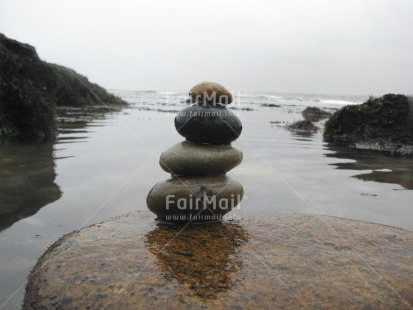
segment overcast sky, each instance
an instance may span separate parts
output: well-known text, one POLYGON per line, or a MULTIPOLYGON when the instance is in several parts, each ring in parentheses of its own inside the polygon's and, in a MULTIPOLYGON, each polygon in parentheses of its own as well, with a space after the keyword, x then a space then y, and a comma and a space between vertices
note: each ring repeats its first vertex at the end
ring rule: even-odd
POLYGON ((199 82, 206 80, 216 81, 235 91, 267 91, 344 94, 381 95, 388 92, 413 94, 413 0, 283 0, 235 0, 231 1, 159 0, 0 0, 0 31, 9 37, 33 45, 42 59, 70 67, 87 76, 91 80, 111 89, 186 91, 199 82))

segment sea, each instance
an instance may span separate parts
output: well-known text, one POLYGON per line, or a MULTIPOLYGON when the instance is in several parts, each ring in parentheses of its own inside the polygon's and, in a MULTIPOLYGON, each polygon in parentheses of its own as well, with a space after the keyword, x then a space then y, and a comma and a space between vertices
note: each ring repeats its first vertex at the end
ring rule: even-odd
MULTIPOLYGON (((146 195, 155 184, 171 177, 159 167, 159 157, 163 151, 184 139, 175 131, 174 118, 177 112, 188 105, 188 95, 183 92, 110 90, 131 104, 127 107, 115 109, 111 106, 91 107, 87 109, 59 108, 59 135, 54 143, 31 143, 3 142, 0 146, 0 309, 20 309, 27 277, 39 258, 47 248, 65 234, 89 225, 108 220, 131 211, 146 209, 146 195)), ((323 126, 326 119, 315 122, 318 130, 314 132, 291 131, 288 125, 304 119, 302 112, 307 107, 318 107, 333 113, 344 106, 363 103, 369 96, 234 92, 234 102, 227 107, 243 121, 243 132, 233 145, 244 152, 243 162, 227 174, 244 185, 245 196, 239 207, 245 217, 260 213, 289 213, 322 214, 389 225, 413 231, 413 157, 363 150, 330 144, 323 140, 323 126)))

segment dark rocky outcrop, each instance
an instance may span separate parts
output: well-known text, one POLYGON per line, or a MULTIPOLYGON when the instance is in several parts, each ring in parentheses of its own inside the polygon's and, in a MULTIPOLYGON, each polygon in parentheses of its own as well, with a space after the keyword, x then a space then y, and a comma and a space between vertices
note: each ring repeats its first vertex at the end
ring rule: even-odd
POLYGON ((37 54, 34 47, 8 38, 0 32, 0 137, 10 135, 28 138, 34 137, 47 140, 53 139, 56 135, 57 130, 55 105, 64 106, 75 106, 80 107, 89 105, 127 104, 122 100, 109 94, 102 88, 95 84, 89 82, 86 77, 82 76, 70 69, 42 61, 37 54))
POLYGON ((387 94, 378 98, 372 97, 362 104, 358 105, 345 106, 331 116, 325 125, 324 137, 326 141, 333 142, 365 142, 370 143, 399 145, 406 144, 413 144, 413 98, 398 94, 387 94))
POLYGON ((311 122, 316 122, 321 120, 327 118, 333 114, 323 109, 316 107, 308 107, 302 111, 302 114, 305 120, 311 122))
POLYGON ((301 121, 297 121, 291 124, 288 124, 285 128, 290 131, 293 135, 294 136, 299 136, 305 138, 310 138, 314 136, 318 131, 319 128, 312 123, 312 122, 305 120, 301 121))
POLYGON ((56 106, 72 106, 79 107, 91 105, 100 105, 109 104, 126 105, 126 102, 121 99, 120 98, 108 93, 105 89, 98 85, 90 82, 86 77, 69 68, 55 64, 48 64, 58 76, 60 84, 56 92, 56 106))
POLYGON ((32 136, 40 136, 48 139, 54 137, 56 132, 55 113, 55 96, 54 91, 57 87, 57 80, 47 64, 41 61, 33 47, 9 39, 0 33, 0 135, 16 134, 27 137, 32 136))
POLYGON ((295 131, 299 131, 316 132, 318 129, 312 122, 304 120, 305 121, 298 121, 291 124, 287 127, 289 129, 295 131))
POLYGON ((269 103, 271 104, 265 103, 260 105, 263 107, 272 107, 277 108, 281 107, 281 105, 275 104, 269 103))

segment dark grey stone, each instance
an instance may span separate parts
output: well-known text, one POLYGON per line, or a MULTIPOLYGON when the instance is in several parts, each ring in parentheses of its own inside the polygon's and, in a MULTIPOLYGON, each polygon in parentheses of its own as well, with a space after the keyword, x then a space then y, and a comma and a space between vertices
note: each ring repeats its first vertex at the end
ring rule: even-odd
POLYGON ((242 129, 242 124, 238 117, 224 107, 214 106, 207 104, 198 103, 192 106, 187 107, 180 111, 175 118, 175 126, 177 131, 188 140, 193 142, 214 144, 216 145, 225 144, 229 144, 240 136, 242 129))

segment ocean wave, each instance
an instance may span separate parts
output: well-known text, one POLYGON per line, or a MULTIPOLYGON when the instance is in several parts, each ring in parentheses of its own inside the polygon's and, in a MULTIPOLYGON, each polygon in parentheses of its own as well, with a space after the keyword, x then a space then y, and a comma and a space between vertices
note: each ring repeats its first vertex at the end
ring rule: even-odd
POLYGON ((350 105, 359 104, 363 102, 350 101, 346 100, 332 99, 321 99, 318 101, 322 104, 326 104, 343 105, 350 105))
MULTIPOLYGON (((328 108, 339 108, 346 105, 350 105, 359 104, 363 102, 365 98, 361 96, 341 95, 302 94, 286 93, 249 93, 233 92, 234 100, 232 106, 255 109, 259 106, 301 106, 305 107, 310 106, 316 106, 328 108)), ((150 104, 161 105, 167 105, 171 104, 178 105, 187 105, 189 97, 187 93, 168 91, 155 91, 151 90, 141 91, 127 91, 113 90, 112 92, 130 102, 142 105, 144 101, 150 104)))

